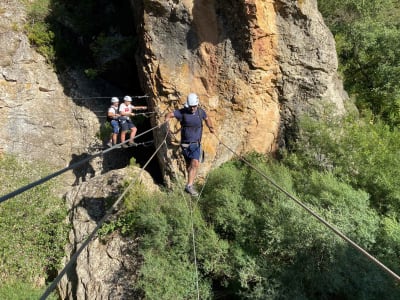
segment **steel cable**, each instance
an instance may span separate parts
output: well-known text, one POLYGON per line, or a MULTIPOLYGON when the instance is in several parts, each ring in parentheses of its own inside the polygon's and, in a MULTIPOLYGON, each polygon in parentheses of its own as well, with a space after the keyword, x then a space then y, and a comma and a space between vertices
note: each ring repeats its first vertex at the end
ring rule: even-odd
MULTIPOLYGON (((144 165, 141 169, 139 173, 136 177, 128 186, 124 191, 118 198, 114 204, 109 208, 105 214, 98 223, 96 227, 81 245, 78 249, 73 255, 69 261, 54 280, 41 297, 40 300, 46 299, 55 288, 59 282, 66 273, 74 264, 81 253, 91 241, 97 232, 103 224, 112 213, 118 206, 121 201, 127 193, 133 186, 137 181, 141 174, 150 162, 161 148, 167 137, 167 133, 163 140, 149 159, 144 165)), ((157 127, 161 126, 162 124, 158 126, 157 127)))
POLYGON ((284 194, 289 198, 299 205, 304 209, 310 214, 340 237, 368 259, 371 261, 396 280, 400 283, 400 276, 393 271, 381 262, 376 258, 370 254, 364 249, 349 238, 335 227, 321 217, 315 212, 304 204, 298 199, 292 195, 276 183, 270 178, 260 170, 254 166, 244 158, 220 140, 218 136, 214 134, 220 143, 247 165, 254 170, 265 179, 270 182, 273 186, 284 194))

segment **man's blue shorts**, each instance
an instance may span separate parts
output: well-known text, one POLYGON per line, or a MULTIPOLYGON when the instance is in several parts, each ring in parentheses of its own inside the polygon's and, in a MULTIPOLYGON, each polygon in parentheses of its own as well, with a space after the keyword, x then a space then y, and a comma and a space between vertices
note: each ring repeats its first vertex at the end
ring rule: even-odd
POLYGON ((120 119, 121 131, 127 131, 132 128, 136 127, 132 122, 130 119, 120 119))
POLYGON ((201 151, 201 147, 200 143, 191 143, 193 144, 189 144, 186 148, 184 143, 183 145, 182 143, 182 152, 184 157, 186 161, 189 161, 193 159, 198 160, 200 160, 201 151))
POLYGON ((116 134, 120 133, 119 132, 119 127, 120 129, 119 122, 118 120, 111 120, 111 122, 110 123, 113 129, 113 133, 116 134))

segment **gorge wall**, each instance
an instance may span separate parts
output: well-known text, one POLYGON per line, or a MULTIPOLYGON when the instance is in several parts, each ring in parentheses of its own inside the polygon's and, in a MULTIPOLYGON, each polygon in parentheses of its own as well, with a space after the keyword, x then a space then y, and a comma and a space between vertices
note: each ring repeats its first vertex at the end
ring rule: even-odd
MULTIPOLYGON (((195 92, 200 96, 201 103, 215 123, 218 137, 231 148, 239 153, 254 151, 266 153, 274 151, 290 137, 294 120, 303 112, 331 102, 337 112, 343 112, 343 105, 346 95, 337 76, 337 60, 334 41, 317 8, 317 0, 290 1, 286 0, 269 1, 245 0, 190 0, 178 1, 130 0, 140 42, 136 58, 142 89, 150 96, 148 103, 150 110, 156 110, 161 113, 152 120, 153 125, 162 124, 164 113, 182 106, 188 93, 195 92)), ((1 2, 0 40, 2 45, 0 52, 0 119, 3 125, 0 129, 0 139, 2 151, 21 155, 30 159, 42 159, 57 165, 68 165, 73 154, 90 152, 90 148, 102 145, 96 136, 102 122, 101 116, 108 105, 108 99, 101 99, 102 95, 124 94, 102 80, 90 81, 72 67, 61 74, 56 74, 43 58, 32 49, 23 30, 26 20, 26 13, 17 0, 1 2)), ((206 162, 202 165, 200 175, 204 175, 211 167, 212 162, 220 164, 234 156, 231 152, 218 146, 218 139, 205 129, 203 144, 207 157, 206 162)), ((176 141, 173 145, 159 154, 159 162, 164 174, 169 175, 175 170, 184 170, 176 141)), ((164 127, 155 134, 156 141, 161 141, 165 132, 164 127)), ((178 129, 178 124, 171 124, 172 132, 178 129)))
MULTIPOLYGON (((333 38, 318 12, 316 0, 130 0, 140 42, 136 58, 142 89, 149 95, 148 106, 160 113, 152 119, 152 126, 163 124, 164 114, 182 106, 188 93, 195 92, 199 95, 201 104, 212 118, 219 138, 232 149, 240 154, 251 151, 263 153, 273 152, 290 138, 296 120, 300 114, 329 105, 333 106, 336 113, 343 113, 346 96, 337 74, 337 60, 333 38)), ((123 93, 102 80, 90 81, 72 68, 61 74, 56 74, 43 58, 32 49, 23 30, 26 20, 26 13, 18 0, 0 1, 0 122, 0 146, 4 152, 20 155, 32 160, 45 160, 57 166, 66 166, 74 155, 81 155, 102 144, 96 136, 102 121, 96 111, 105 111, 110 99, 96 100, 92 97, 123 93)), ((117 299, 132 292, 125 282, 113 280, 118 277, 132 280, 130 275, 118 273, 125 269, 128 274, 135 262, 126 261, 121 257, 131 250, 129 242, 116 235, 105 245, 96 240, 78 262, 78 266, 58 288, 64 299, 76 299, 76 294, 89 299, 117 299), (93 272, 93 268, 98 268, 99 272, 93 272), (101 260, 102 255, 108 259, 101 260)), ((67 196, 67 204, 71 209, 70 221, 75 226, 70 236, 71 245, 67 249, 67 258, 95 225, 99 215, 91 216, 86 204, 97 213, 91 205, 114 194, 122 177, 116 179, 114 189, 97 193, 107 181, 97 177, 73 189, 67 196), (78 198, 77 190, 83 191, 78 198)), ((204 176, 209 169, 234 157, 229 150, 219 145, 219 140, 205 129, 203 144, 206 154, 206 162, 201 166, 200 175, 204 176)), ((184 171, 180 154, 178 135, 173 135, 171 144, 163 149, 158 158, 167 182, 176 170, 184 171)), ((155 134, 156 143, 162 141, 167 130, 164 125, 155 134)), ((180 125, 171 122, 171 130, 176 131, 180 125)))
MULTIPOLYGON (((268 1, 262 0, 241 0, 147 1, 131 0, 136 16, 138 32, 142 39, 141 52, 136 56, 143 87, 151 97, 151 106, 165 112, 182 106, 188 93, 195 92, 200 96, 200 102, 214 122, 219 138, 238 154, 253 151, 264 153, 273 152, 289 138, 295 120, 301 113, 331 103, 337 113, 343 113, 346 94, 337 75, 337 61, 334 39, 325 25, 314 0, 297 1, 287 0, 268 1)), ((200 175, 208 171, 212 163, 220 164, 234 156, 229 150, 218 147, 220 141, 205 130, 203 146, 208 158, 201 168, 200 175)), ((173 169, 184 169, 177 159, 178 148, 171 146, 158 156, 167 174, 173 169)), ((165 131, 160 130, 157 136, 159 141, 163 138, 165 131)), ((175 133, 180 126, 175 123, 171 129, 175 133)), ((163 117, 154 121, 161 125, 163 117)))
POLYGON ((115 87, 100 79, 90 81, 83 73, 72 66, 61 74, 56 72, 46 61, 43 56, 39 55, 31 46, 25 32, 27 13, 23 4, 17 0, 0 1, 0 121, 2 125, 0 129, 0 152, 11 153, 30 160, 40 160, 57 167, 64 167, 73 162, 75 157, 94 152, 102 143, 96 136, 104 119, 104 113, 109 104, 109 98, 104 99, 103 95, 122 94, 115 87))

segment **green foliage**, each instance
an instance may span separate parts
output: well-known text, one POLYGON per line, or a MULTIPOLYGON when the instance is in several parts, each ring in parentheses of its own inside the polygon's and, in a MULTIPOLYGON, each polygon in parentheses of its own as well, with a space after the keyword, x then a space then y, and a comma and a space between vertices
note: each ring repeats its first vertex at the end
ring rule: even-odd
MULTIPOLYGON (((2 284, 6 286, 9 282, 19 281, 33 284, 45 279, 50 275, 53 275, 60 265, 60 260, 64 253, 63 248, 66 241, 68 228, 64 223, 67 213, 62 200, 54 196, 55 180, 36 187, 0 204, 0 242, 1 246, 0 253, 0 276, 2 284)), ((5 155, 0 161, 0 179, 2 183, 0 192, 4 194, 34 181, 49 173, 48 167, 21 161, 5 155)))
POLYGON ((196 276, 192 238, 195 239, 200 295, 203 300, 220 297, 232 299, 328 299, 336 298, 363 299, 398 299, 400 293, 391 279, 383 272, 284 194, 273 186, 271 182, 278 184, 287 192, 301 200, 311 209, 363 248, 374 254, 394 269, 398 269, 399 246, 398 236, 399 224, 397 214, 382 216, 370 204, 371 198, 367 192, 353 187, 349 176, 339 176, 335 168, 340 168, 342 175, 346 169, 346 163, 336 164, 332 159, 333 142, 341 146, 336 130, 345 137, 346 126, 317 125, 308 120, 309 126, 301 132, 310 138, 303 143, 308 147, 306 152, 299 148, 297 153, 288 155, 283 164, 255 154, 246 157, 247 163, 236 161, 226 163, 211 173, 199 202, 194 202, 180 191, 149 193, 138 183, 125 199, 125 211, 115 222, 111 223, 109 229, 118 230, 124 235, 137 237, 143 261, 136 286, 139 292, 147 299, 184 299, 197 297, 196 276), (317 149, 324 159, 312 164, 309 169, 303 167, 317 158, 310 149, 317 149), (248 163, 255 166, 256 170, 249 167, 248 163), (310 127, 318 133, 309 132, 310 127), (192 221, 194 232, 192 236, 192 221))
POLYGON ((87 77, 91 79, 95 79, 99 75, 99 71, 97 69, 89 68, 87 70, 86 68, 84 72, 87 77))
POLYGON ((55 50, 53 46, 55 35, 51 29, 49 24, 47 23, 46 19, 50 12, 49 8, 50 2, 49 0, 35 0, 26 4, 28 7, 28 21, 25 30, 31 44, 34 45, 37 51, 44 56, 49 63, 53 63, 55 59, 55 50))
POLYGON ((49 10, 50 0, 38 0, 30 1, 24 0, 26 6, 27 4, 28 8, 28 16, 32 23, 43 22, 44 22, 49 13, 49 10))
MULTIPOLYGON (((346 176, 347 164, 341 161, 339 165, 334 160, 334 143, 341 148, 339 133, 344 137, 349 125, 335 127, 323 123, 318 125, 309 120, 301 133, 309 138, 300 145, 307 145, 307 151, 298 146, 296 154, 287 155, 282 164, 262 156, 253 154, 246 157, 247 163, 236 161, 226 163, 211 173, 198 204, 180 192, 149 193, 138 183, 125 199, 125 212, 114 222, 109 224, 111 230, 118 230, 124 235, 137 237, 143 261, 136 286, 139 292, 147 299, 181 299, 194 298, 197 294, 192 237, 192 226, 193 222, 199 285, 201 300, 219 297, 234 299, 317 299, 345 298, 358 299, 398 299, 400 293, 390 278, 378 268, 270 183, 277 183, 287 192, 301 200, 311 209, 366 250, 376 255, 394 270, 398 270, 399 245, 398 236, 399 224, 397 214, 383 216, 370 205, 371 199, 368 193, 351 185, 355 182, 346 176), (324 158, 313 163, 308 170, 305 166, 317 158, 324 158), (318 157, 313 154, 314 148, 319 150, 318 157), (255 166, 256 170, 249 167, 248 163, 255 166)), ((359 127, 352 129, 359 132, 361 142, 364 132, 359 127)), ((346 156, 342 149, 338 153, 344 162, 346 156)), ((391 131, 386 132, 383 126, 386 137, 391 136, 391 131)), ((359 149, 353 144, 355 154, 359 149)), ((347 155, 351 160, 355 155, 347 155)))
POLYGON ((183 197, 182 192, 160 193, 148 193, 139 184, 125 199, 126 212, 114 223, 123 235, 138 235, 140 239, 140 252, 144 260, 143 265, 140 270, 140 277, 137 285, 140 292, 144 294, 146 299, 188 299, 197 297, 197 289, 196 284, 197 280, 193 254, 192 233, 191 229, 192 223, 195 229, 197 260, 200 271, 198 281, 201 299, 211 299, 211 282, 204 274, 224 274, 223 270, 228 267, 226 250, 228 247, 226 242, 219 240, 216 234, 204 221, 199 211, 187 196, 183 197), (193 214, 190 213, 190 207, 193 207, 193 214))
POLYGON ((111 122, 106 121, 101 125, 100 130, 97 135, 97 136, 100 140, 105 141, 110 139, 112 132, 112 127, 110 123, 111 122))
MULTIPOLYGON (((394 215, 384 217, 381 221, 381 231, 378 236, 377 251, 382 259, 388 264, 394 262, 399 261, 400 253, 400 237, 399 233, 400 227, 400 223, 399 218, 394 215)), ((398 263, 394 269, 398 275, 400 271, 400 266, 398 263)))
MULTIPOLYGON (((358 299, 374 299, 383 292, 388 299, 394 299, 400 295, 390 280, 378 269, 333 234, 330 230, 323 226, 282 193, 277 191, 255 171, 250 169, 241 162, 227 163, 211 174, 204 192, 203 209, 209 221, 220 237, 229 241, 228 255, 231 266, 225 270, 230 272, 212 279, 220 280, 220 285, 226 287, 226 293, 234 293, 242 298, 259 299, 321 299, 333 297, 346 297, 358 299), (381 286, 368 286, 375 280, 381 282, 381 286)), ((332 174, 312 172, 309 177, 300 172, 291 171, 284 166, 256 156, 247 157, 255 167, 292 195, 296 195, 312 209, 366 249, 373 249, 379 233, 379 218, 376 212, 370 208, 368 194, 362 191, 354 190, 351 186, 337 180, 332 174)))
MULTIPOLYGON (((2 285, 0 288, 0 299, 5 300, 35 300, 39 299, 42 295, 44 291, 40 289, 36 288, 29 284, 17 282, 18 283, 14 283, 7 285, 2 285)), ((56 300, 57 298, 55 294, 51 294, 47 299, 52 300, 56 300)))
POLYGON ((53 62, 55 58, 55 51, 53 47, 54 37, 54 33, 50 30, 48 25, 41 22, 39 22, 26 27, 28 32, 28 36, 29 40, 35 47, 38 52, 44 56, 49 63, 53 62))
POLYGON ((380 122, 373 124, 367 119, 356 122, 352 119, 348 119, 332 121, 328 119, 320 122, 304 118, 301 122, 302 132, 296 144, 296 152, 287 158, 286 163, 293 168, 300 170, 313 169, 323 171, 332 171, 335 176, 349 183, 356 188, 361 188, 370 194, 372 205, 378 209, 380 213, 386 213, 390 211, 400 213, 400 197, 397 179, 400 175, 400 157, 399 153, 400 145, 400 131, 392 130, 386 125, 380 122))
POLYGON ((353 1, 345 0, 336 1, 318 0, 318 6, 335 37, 337 44, 337 50, 340 61, 340 69, 344 76, 345 89, 357 98, 357 106, 362 110, 371 110, 375 115, 380 117, 393 127, 400 125, 400 84, 398 79, 400 75, 400 7, 399 2, 394 0, 375 0, 369 1, 357 0, 353 1))
MULTIPOLYGON (((195 285, 196 279, 193 263, 187 260, 183 261, 181 257, 176 257, 178 258, 160 256, 158 252, 155 253, 150 250, 143 253, 144 260, 152 263, 145 263, 141 270, 141 278, 138 287, 142 289, 146 295, 146 299, 191 299, 196 298, 197 294, 195 285)), ((207 299, 210 297, 204 297, 208 292, 206 289, 202 294, 202 299, 207 299)))

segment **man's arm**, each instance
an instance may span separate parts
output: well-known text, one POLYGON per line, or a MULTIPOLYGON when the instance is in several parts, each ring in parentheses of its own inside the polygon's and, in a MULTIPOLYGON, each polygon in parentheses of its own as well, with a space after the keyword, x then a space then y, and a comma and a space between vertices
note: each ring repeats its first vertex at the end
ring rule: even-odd
POLYGON ((211 119, 207 117, 205 120, 206 124, 209 129, 211 133, 214 133, 215 131, 212 124, 211 119))
POLYGON ((175 117, 173 112, 169 112, 171 113, 167 113, 165 116, 165 122, 168 122, 170 119, 175 117))
POLYGON ((147 109, 147 106, 135 106, 131 109, 136 110, 142 110, 147 109))

